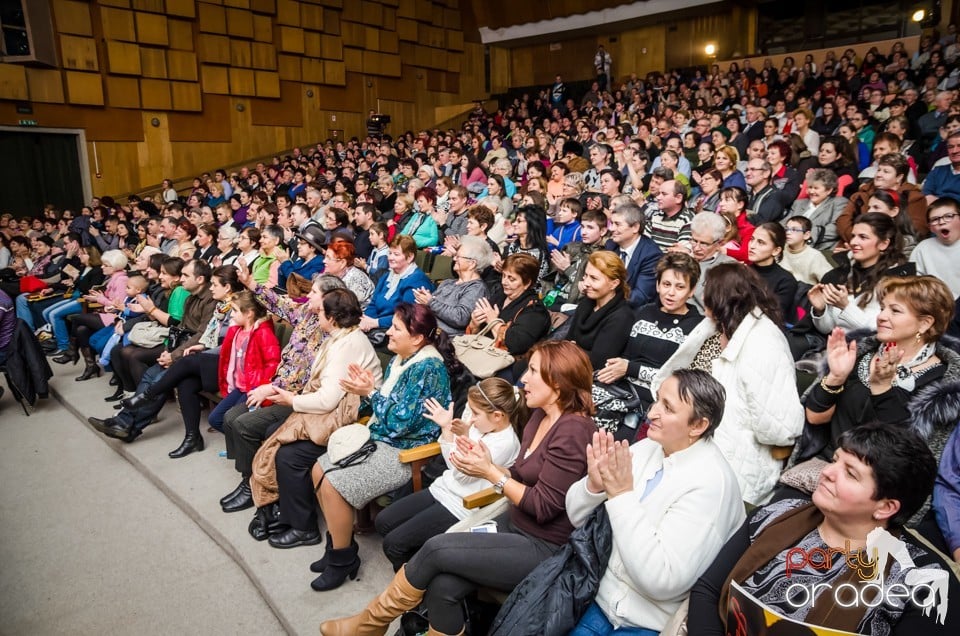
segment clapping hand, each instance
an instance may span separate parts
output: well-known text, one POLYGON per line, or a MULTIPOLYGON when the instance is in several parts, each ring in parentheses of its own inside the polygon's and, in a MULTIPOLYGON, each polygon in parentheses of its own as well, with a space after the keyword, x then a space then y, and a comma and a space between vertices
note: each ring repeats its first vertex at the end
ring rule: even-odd
POLYGON ((877 353, 870 362, 870 383, 871 393, 877 395, 885 392, 891 388, 893 378, 895 377, 897 368, 903 357, 904 351, 893 342, 881 344, 877 353))
POLYGON ((550 256, 551 262, 555 269, 561 272, 565 271, 571 264, 571 260, 568 254, 558 249, 551 252, 550 256))
POLYGON ((340 386, 346 391, 364 397, 369 395, 375 390, 375 381, 372 372, 353 363, 348 366, 348 377, 340 380, 340 386))
POLYGON ((836 327, 828 337, 826 349, 829 371, 825 381, 828 385, 835 386, 843 385, 853 370, 856 363, 857 353, 857 342, 853 341, 847 343, 845 333, 841 328, 836 327))
POLYGON ((435 398, 428 398, 424 403, 424 417, 438 425, 444 431, 448 430, 454 420, 453 413, 454 405, 452 401, 447 407, 442 406, 435 398))
POLYGON ((464 436, 457 436, 455 443, 456 447, 450 456, 450 460, 454 467, 462 473, 472 477, 485 477, 490 472, 493 465, 489 449, 479 440, 471 440, 464 436))
POLYGON ((588 490, 596 495, 604 491, 609 499, 633 490, 633 481, 632 458, 628 443, 624 441, 617 442, 611 433, 603 431, 594 432, 592 443, 587 446, 587 460, 588 490))
POLYGON ((429 290, 424 287, 413 289, 414 296, 416 303, 424 305, 428 305, 432 299, 432 294, 429 290))
POLYGON ((825 300, 828 304, 832 305, 842 310, 849 304, 849 297, 846 287, 841 285, 826 284, 820 285, 825 300))
POLYGON ((248 265, 243 258, 238 258, 235 263, 239 282, 252 290, 255 288, 256 284, 251 273, 248 265))
POLYGON ((491 303, 485 298, 479 298, 471 315, 473 321, 478 324, 488 324, 498 318, 500 311, 498 306, 489 304, 491 303))
POLYGON ((623 358, 612 358, 607 360, 605 366, 597 372, 597 378, 598 381, 608 384, 619 380, 625 376, 627 371, 628 361, 623 358))

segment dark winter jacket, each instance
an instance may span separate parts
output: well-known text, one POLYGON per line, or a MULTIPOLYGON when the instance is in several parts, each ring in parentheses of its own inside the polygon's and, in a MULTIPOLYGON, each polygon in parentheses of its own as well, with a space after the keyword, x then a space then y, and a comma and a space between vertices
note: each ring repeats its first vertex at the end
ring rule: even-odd
POLYGON ((22 397, 32 407, 38 398, 47 398, 49 390, 48 381, 54 375, 37 338, 29 327, 22 319, 18 319, 7 353, 8 357, 4 365, 9 385, 15 397, 22 397))
POLYGON ((574 628, 596 595, 612 549, 612 530, 605 506, 597 506, 588 521, 570 535, 570 539, 556 554, 540 564, 514 589, 501 608, 490 631, 490 636, 539 636, 545 634, 566 634, 574 628))

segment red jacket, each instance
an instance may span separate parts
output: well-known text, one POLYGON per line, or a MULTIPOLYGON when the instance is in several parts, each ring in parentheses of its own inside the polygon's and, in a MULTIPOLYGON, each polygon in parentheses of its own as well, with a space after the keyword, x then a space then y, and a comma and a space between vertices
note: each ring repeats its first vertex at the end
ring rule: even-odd
MULTIPOLYGON (((265 320, 256 327, 251 335, 245 356, 244 375, 248 387, 255 387, 269 383, 275 373, 280 361, 280 347, 274 331, 273 321, 265 320)), ((229 329, 221 346, 218 369, 218 381, 221 394, 226 397, 228 391, 227 374, 234 341, 240 327, 234 324, 229 329)))

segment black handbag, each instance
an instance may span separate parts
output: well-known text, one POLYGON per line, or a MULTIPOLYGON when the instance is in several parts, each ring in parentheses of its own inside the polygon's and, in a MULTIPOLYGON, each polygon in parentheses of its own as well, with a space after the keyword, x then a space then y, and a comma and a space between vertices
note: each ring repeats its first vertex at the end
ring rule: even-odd
POLYGON ((176 349, 186 342, 193 334, 193 332, 184 328, 176 326, 171 326, 169 330, 166 347, 168 351, 172 351, 176 349))

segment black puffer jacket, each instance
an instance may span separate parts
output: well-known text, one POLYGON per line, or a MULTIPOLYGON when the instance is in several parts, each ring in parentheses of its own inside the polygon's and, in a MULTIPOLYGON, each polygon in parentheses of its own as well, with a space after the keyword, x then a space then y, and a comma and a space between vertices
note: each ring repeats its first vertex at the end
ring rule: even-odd
POLYGON ((22 319, 18 319, 8 350, 8 356, 4 365, 10 387, 16 398, 24 398, 32 407, 38 398, 48 398, 49 388, 48 380, 54 375, 36 336, 22 319))
POLYGON ((586 523, 571 534, 568 542, 556 554, 539 565, 515 588, 501 608, 490 631, 490 636, 546 636, 566 634, 575 627, 596 595, 612 550, 612 531, 605 505, 599 505, 586 523))

